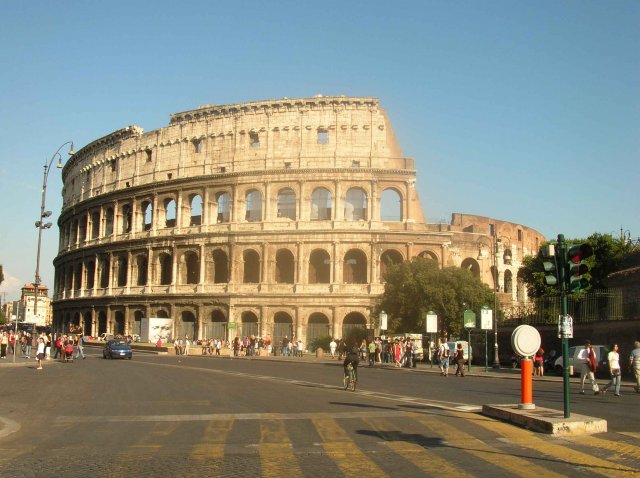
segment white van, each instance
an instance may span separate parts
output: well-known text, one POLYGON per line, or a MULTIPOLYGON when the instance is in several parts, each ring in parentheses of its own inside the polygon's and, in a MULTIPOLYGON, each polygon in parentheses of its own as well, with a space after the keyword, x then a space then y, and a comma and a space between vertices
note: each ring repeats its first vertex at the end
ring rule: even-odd
MULTIPOLYGON (((597 363, 597 368, 596 373, 608 372, 608 353, 609 351, 607 347, 603 345, 593 345, 597 363)), ((572 367, 572 373, 579 376, 580 372, 581 366, 577 359, 578 354, 585 348, 583 344, 580 346, 573 346, 569 348, 569 366, 572 367)), ((561 353, 560 355, 556 360, 554 364, 554 370, 557 375, 563 375, 563 358, 561 353)))
MULTIPOLYGON (((450 363, 454 363, 454 355, 457 348, 457 344, 462 344, 462 348, 464 353, 464 356, 467 361, 467 363, 471 363, 472 355, 470 354, 469 343, 466 341, 459 340, 455 341, 447 342, 447 346, 449 347, 450 351, 450 363)), ((472 353, 472 348, 471 351, 472 353)))

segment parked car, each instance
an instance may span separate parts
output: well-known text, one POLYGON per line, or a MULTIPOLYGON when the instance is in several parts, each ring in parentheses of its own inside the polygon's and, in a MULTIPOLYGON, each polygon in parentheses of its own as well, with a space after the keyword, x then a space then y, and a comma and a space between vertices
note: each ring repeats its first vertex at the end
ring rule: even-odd
MULTIPOLYGON (((596 356, 597 365, 596 374, 600 373, 606 375, 608 372, 608 353, 609 351, 607 347, 603 345, 592 345, 596 356)), ((578 353, 585 348, 582 344, 581 346, 574 346, 569 348, 569 363, 570 367, 573 367, 573 375, 579 375, 581 367, 579 362, 577 360, 578 353)), ((563 371, 563 358, 561 352, 554 365, 554 370, 557 375, 562 375, 563 371)))
POLYGON ((103 351, 103 358, 123 358, 132 359, 132 350, 130 346, 125 339, 111 339, 106 342, 103 351))

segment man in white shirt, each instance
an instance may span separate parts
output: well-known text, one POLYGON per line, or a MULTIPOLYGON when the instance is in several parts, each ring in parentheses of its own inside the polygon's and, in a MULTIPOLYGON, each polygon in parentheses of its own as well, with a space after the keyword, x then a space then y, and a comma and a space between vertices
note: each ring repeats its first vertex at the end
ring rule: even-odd
POLYGON ((597 365, 597 359, 595 353, 595 351, 591 345, 590 341, 586 341, 584 349, 580 350, 577 359, 580 367, 581 379, 581 394, 585 394, 584 388, 587 377, 590 381, 594 395, 600 394, 599 387, 594 376, 597 365))
POLYGON ((330 343, 330 349, 331 357, 334 358, 335 358, 336 348, 337 350, 337 344, 334 338, 332 340, 330 343))
POLYGON ((441 375, 448 376, 450 350, 447 343, 445 338, 440 339, 441 343, 438 350, 438 354, 440 362, 441 375))

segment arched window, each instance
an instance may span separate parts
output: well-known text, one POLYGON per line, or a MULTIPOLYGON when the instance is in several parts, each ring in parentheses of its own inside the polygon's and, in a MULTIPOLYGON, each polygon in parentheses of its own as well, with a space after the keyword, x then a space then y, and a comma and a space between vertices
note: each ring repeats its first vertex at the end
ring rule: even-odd
POLYGON ((466 269, 468 270, 472 273, 474 277, 479 278, 480 278, 480 268, 478 263, 475 259, 471 258, 467 258, 462 261, 461 266, 462 269, 466 269))
MULTIPOLYGON (((293 321, 291 317, 288 313, 284 312, 277 312, 274 316, 274 328, 273 339, 275 344, 280 343, 285 337, 291 340, 293 333, 293 321)), ((281 351, 277 351, 278 353, 281 351)))
POLYGON ((105 236, 110 236, 113 234, 114 220, 114 212, 113 208, 110 207, 106 209, 105 220, 105 236))
POLYGON ((224 192, 216 194, 217 210, 217 223, 225 223, 230 221, 230 215, 231 205, 230 196, 228 193, 224 192))
POLYGON ((82 263, 75 265, 75 269, 74 288, 77 290, 81 289, 82 283, 82 263))
POLYGON ((169 228, 176 226, 176 203, 174 199, 167 199, 164 201, 165 215, 165 227, 169 228))
POLYGON ((387 189, 383 191, 381 198, 381 206, 380 213, 382 221, 402 221, 402 196, 394 189, 387 189))
POLYGON ((438 262, 438 258, 436 254, 434 252, 430 251, 424 251, 420 253, 419 253, 417 257, 421 259, 428 260, 433 260, 437 262, 438 262))
POLYGON ((109 257, 105 257, 100 260, 100 288, 109 288, 110 264, 109 257))
POLYGON ((229 280, 229 275, 228 258, 226 253, 223 250, 215 249, 212 254, 213 265, 212 270, 213 274, 213 278, 211 282, 216 283, 227 283, 229 280))
POLYGON ((170 285, 172 282, 172 255, 165 253, 161 253, 158 260, 160 271, 160 285, 170 285))
POLYGON ((95 211, 91 213, 91 239, 96 239, 99 237, 100 231, 100 213, 99 211, 95 211))
POLYGON ((87 215, 83 215, 80 220, 79 225, 79 242, 82 243, 86 241, 87 225, 87 221, 88 217, 87 215))
POLYGON ((344 283, 363 284, 367 283, 367 259, 365 253, 357 249, 353 249, 345 253, 343 265, 343 279, 344 283))
POLYGON ((331 213, 332 209, 332 196, 330 191, 324 188, 318 188, 313 191, 311 198, 311 211, 310 220, 330 220, 332 215, 331 213))
POLYGON ((130 204, 125 204, 122 208, 122 227, 121 231, 123 234, 131 232, 132 220, 132 212, 130 204))
POLYGON ((117 280, 116 285, 119 287, 123 287, 127 285, 127 275, 128 261, 126 256, 119 256, 117 262, 117 280))
POLYGON ((156 310, 155 317, 162 318, 169 318, 169 316, 166 310, 162 309, 156 310))
POLYGON ((151 229, 153 218, 153 208, 152 203, 148 201, 144 201, 142 204, 143 218, 142 230, 147 231, 151 229))
POLYGON ((196 318, 192 312, 188 311, 183 311, 180 316, 179 332, 179 336, 184 339, 187 338, 194 340, 198 338, 197 322, 196 318))
POLYGON ((181 283, 186 284, 199 284, 200 266, 200 262, 197 254, 192 251, 188 251, 183 254, 182 258, 181 283))
POLYGON ((224 314, 221 310, 215 310, 211 313, 209 322, 205 324, 205 338, 218 338, 222 340, 226 340, 227 336, 227 329, 228 323, 226 318, 224 314))
POLYGON ((141 335, 141 321, 144 316, 144 312, 140 310, 135 310, 134 315, 133 328, 132 333, 139 336, 141 335))
POLYGON ((260 283, 260 261, 258 253, 254 250, 250 249, 244 251, 243 254, 244 267, 243 272, 243 283, 260 283))
POLYGON ((277 199, 277 218, 287 218, 292 220, 296 220, 296 195, 292 189, 287 188, 279 191, 277 199))
POLYGON ((330 272, 331 262, 330 257, 327 251, 318 249, 311 253, 309 261, 309 284, 323 283, 330 284, 330 272))
POLYGON ((261 191, 253 190, 246 193, 246 208, 245 219, 250 222, 258 222, 262 220, 262 196, 261 191))
POLYGON ((93 289, 94 287, 95 275, 95 261, 91 260, 87 262, 86 267, 86 272, 85 279, 86 277, 85 288, 88 289, 93 289))
POLYGON ((311 342, 317 338, 329 336, 330 332, 329 321, 325 314, 319 313, 314 313, 309 316, 307 331, 307 343, 311 342))
POLYGON ((275 283, 279 283, 294 284, 294 277, 295 263, 293 254, 287 249, 282 249, 277 251, 276 256, 275 283))
POLYGON ((114 317, 114 331, 113 331, 115 335, 124 335, 125 333, 125 322, 124 313, 121 311, 116 311, 114 317))
POLYGON ((504 292, 506 293, 510 293, 510 295, 513 291, 513 278, 512 273, 511 271, 507 269, 504 273, 504 292))
POLYGON ((349 335, 350 331, 354 329, 366 329, 366 318, 361 314, 356 312, 352 312, 347 315, 343 320, 342 333, 343 338, 349 335))
POLYGON ((140 254, 136 256, 136 285, 141 286, 147 285, 147 272, 148 262, 146 254, 140 254))
POLYGON ((258 336, 258 318, 253 312, 249 311, 245 311, 241 313, 242 331, 241 335, 246 336, 258 336))
POLYGON ((362 189, 356 188, 352 188, 347 191, 346 195, 344 213, 344 217, 346 221, 352 221, 367 220, 367 195, 362 189))
POLYGON ((195 194, 190 199, 190 226, 198 226, 202 224, 202 196, 195 194))
POLYGON ((101 310, 98 314, 98 332, 97 330, 98 335, 102 334, 107 332, 107 319, 106 312, 102 311, 101 310))
POLYGON ((399 264, 403 262, 403 257, 401 253, 395 250, 388 250, 383 252, 380 259, 380 277, 381 281, 385 281, 385 278, 388 270, 391 266, 395 264, 399 264))

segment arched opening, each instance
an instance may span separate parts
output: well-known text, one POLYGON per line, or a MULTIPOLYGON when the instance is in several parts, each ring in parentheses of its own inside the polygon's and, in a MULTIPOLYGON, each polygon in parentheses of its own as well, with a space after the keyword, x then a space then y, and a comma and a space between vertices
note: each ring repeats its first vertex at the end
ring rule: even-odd
POLYGON ((74 288, 77 290, 81 289, 82 285, 82 264, 80 263, 75 266, 74 271, 75 275, 74 280, 74 288))
POLYGON ((323 283, 330 284, 330 272, 331 262, 330 257, 327 251, 321 249, 317 249, 311 252, 309 263, 309 284, 323 283))
POLYGON ((110 262, 108 257, 103 257, 100 261, 100 288, 109 288, 110 262))
POLYGON ((438 258, 436 254, 434 252, 430 251, 424 251, 420 253, 419 253, 417 257, 417 258, 425 260, 433 260, 437 262, 438 262, 438 258))
POLYGON ((119 335, 124 336, 125 332, 125 320, 124 313, 121 311, 116 311, 114 315, 114 335, 119 335))
POLYGON ((296 220, 296 196, 293 190, 289 188, 279 190, 277 198, 277 218, 287 218, 292 220, 296 220))
POLYGON ((176 203, 174 199, 169 198, 164 201, 165 217, 165 227, 170 228, 176 226, 176 203))
POLYGON ((153 207, 151 201, 144 201, 142 204, 142 209, 143 213, 142 220, 142 230, 146 231, 150 230, 152 226, 153 216, 153 207))
POLYGON ((83 215, 80 220, 79 225, 79 242, 82 243, 86 241, 87 225, 87 215, 83 215))
POLYGON ((132 334, 134 334, 140 336, 141 334, 141 321, 144 316, 144 312, 137 309, 134 313, 134 318, 132 330, 132 334))
POLYGON ((91 213, 91 239, 96 239, 99 237, 100 231, 100 213, 99 211, 95 211, 91 213))
POLYGON ((122 222, 121 227, 122 225, 121 233, 125 234, 131 232, 132 222, 132 209, 130 204, 126 204, 122 206, 122 222))
POLYGON ((318 188, 313 191, 311 198, 311 207, 310 220, 330 220, 332 215, 332 196, 330 191, 324 188, 318 188))
POLYGON ((504 250, 503 259, 504 264, 509 265, 511 265, 512 259, 512 255, 511 250, 507 248, 507 249, 504 250))
POLYGON ((251 222, 258 222, 262 220, 262 195, 260 191, 252 190, 246 193, 246 207, 245 220, 251 222))
POLYGON ((274 316, 274 327, 273 338, 275 346, 274 348, 278 351, 278 346, 286 336, 287 339, 292 339, 293 331, 293 321, 290 315, 285 312, 277 312, 274 316))
POLYGON ((119 256, 116 263, 117 271, 117 287, 123 287, 127 285, 127 277, 128 261, 126 256, 119 256))
POLYGON ((511 294, 513 291, 513 278, 511 270, 506 269, 504 273, 504 292, 507 293, 511 294))
POLYGON ((243 252, 243 283, 260 283, 260 261, 258 253, 254 250, 250 249, 243 252))
POLYGON ((228 324, 227 319, 224 314, 221 310, 215 310, 211 312, 209 322, 205 324, 205 334, 206 338, 218 338, 221 340, 227 340, 227 332, 228 324))
POLYGON ((216 194, 217 210, 217 223, 225 223, 230 221, 230 217, 231 203, 229 194, 225 192, 216 194))
POLYGON ((400 193, 394 189, 385 189, 381 196, 381 205, 380 212, 381 220, 391 222, 398 221, 402 221, 402 198, 400 193))
POLYGON ((94 288, 95 276, 95 261, 91 260, 87 262, 86 267, 86 272, 85 277, 86 279, 85 284, 85 288, 88 289, 92 289, 94 288))
POLYGON ((159 254, 158 263, 160 271, 159 284, 162 285, 170 285, 172 282, 172 255, 165 253, 159 254))
POLYGON ((467 258, 462 261, 461 266, 462 269, 466 269, 470 271, 474 277, 479 278, 480 278, 480 268, 478 263, 475 259, 471 258, 467 258))
POLYGON ((317 338, 329 336, 330 334, 330 329, 329 320, 324 314, 315 312, 317 313, 313 313, 309 316, 307 330, 307 344, 311 343, 311 342, 317 338))
POLYGON ((194 251, 188 251, 183 254, 182 258, 180 279, 182 284, 199 284, 200 268, 200 262, 198 256, 194 251))
POLYGON ((83 317, 83 323, 82 325, 83 335, 87 335, 91 336, 92 334, 92 321, 91 312, 85 312, 84 316, 83 317))
POLYGON ((114 209, 110 207, 106 209, 105 218, 105 236, 110 236, 113 234, 114 226, 114 209))
POLYGON ((203 204, 202 197, 197 194, 190 197, 190 226, 198 226, 202 224, 202 202, 203 204))
POLYGON ((227 283, 229 280, 229 275, 228 258, 226 252, 219 249, 215 249, 212 254, 213 265, 212 266, 213 278, 212 283, 227 283))
POLYGON ((275 282, 278 283, 294 284, 294 279, 295 263, 293 255, 288 249, 282 249, 277 251, 276 256, 275 282))
POLYGON ((168 312, 167 311, 163 309, 160 309, 156 311, 155 316, 158 318, 169 318, 168 312))
POLYGON ((241 335, 244 336, 258 336, 258 318, 253 312, 249 311, 244 311, 241 315, 242 328, 241 335))
POLYGON ((98 314, 98 328, 97 335, 99 336, 100 334, 107 333, 107 319, 106 312, 101 310, 98 314))
POLYGON ((367 195, 361 188, 352 188, 347 191, 345 200, 344 217, 346 221, 352 221, 367 220, 367 195))
POLYGON ((148 260, 146 254, 140 254, 136 256, 136 285, 141 286, 147 285, 147 276, 148 260))
POLYGON ((357 249, 352 249, 347 252, 344 257, 343 268, 343 282, 349 284, 367 284, 367 259, 365 253, 357 249))
POLYGON ((352 312, 345 316, 343 321, 342 332, 342 337, 344 338, 348 336, 350 332, 354 329, 366 329, 366 318, 360 313, 356 312, 352 312))
POLYGON ((402 263, 404 259, 401 253, 395 250, 385 250, 381 256, 380 261, 380 279, 383 283, 386 279, 386 275, 389 268, 393 265, 402 263))
POLYGON ((195 315, 190 311, 183 311, 180 316, 179 336, 183 339, 189 338, 191 340, 197 339, 197 321, 195 315))

